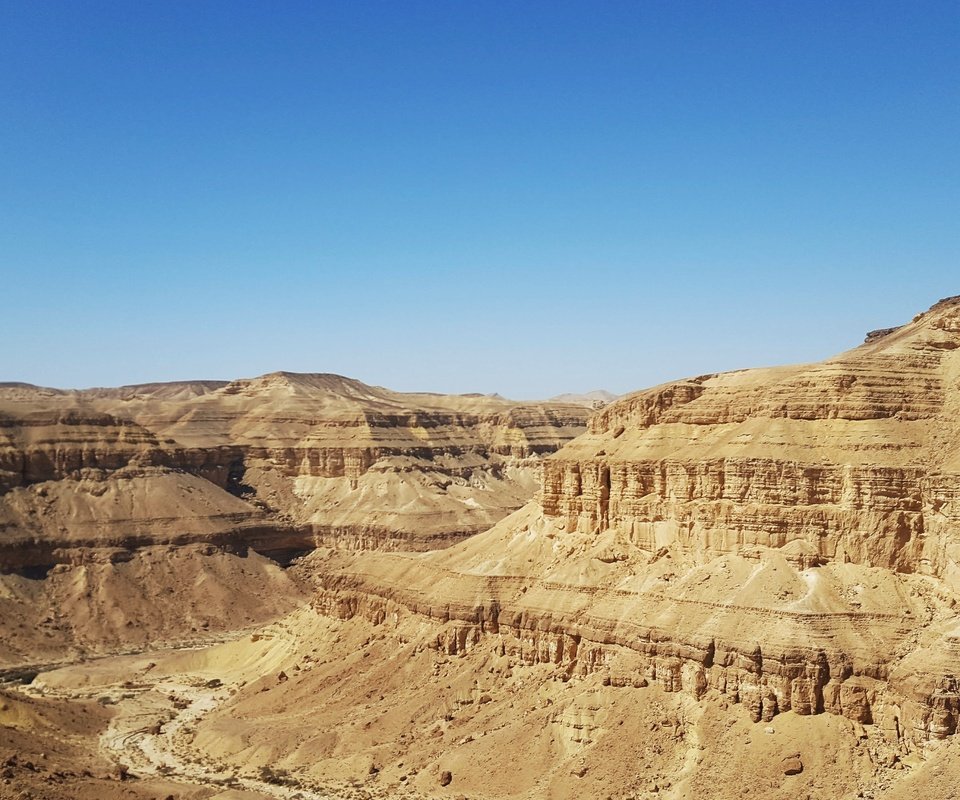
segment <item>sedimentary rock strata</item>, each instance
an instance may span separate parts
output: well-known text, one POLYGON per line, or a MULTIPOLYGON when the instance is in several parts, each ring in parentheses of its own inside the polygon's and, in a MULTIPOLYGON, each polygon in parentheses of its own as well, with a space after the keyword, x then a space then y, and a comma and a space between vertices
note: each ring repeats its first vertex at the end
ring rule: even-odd
POLYGON ((484 529, 526 503, 538 489, 541 459, 583 430, 589 411, 569 404, 520 404, 486 396, 403 395, 337 376, 277 373, 250 380, 165 384, 66 392, 18 384, 0 385, 0 636, 0 663, 11 663, 32 649, 44 660, 57 650, 104 646, 133 646, 151 636, 172 641, 237 624, 230 613, 193 619, 164 611, 168 588, 182 603, 204 602, 206 587, 159 568, 155 553, 189 557, 180 572, 237 577, 236 592, 246 594, 271 586, 278 597, 242 622, 263 622, 301 600, 300 590, 288 579, 281 581, 248 553, 264 553, 283 564, 321 544, 349 548, 422 549, 445 546, 484 529), (34 628, 28 621, 50 615, 68 584, 84 587, 75 606, 62 625, 34 628), (139 568, 147 580, 142 588, 161 597, 148 625, 135 615, 139 587, 124 584, 139 568), (92 573, 117 596, 90 589, 92 573), (102 614, 86 613, 103 602, 102 614))
POLYGON ((312 562, 321 582, 316 607, 326 614, 385 622, 410 613, 437 625, 435 648, 455 655, 495 636, 504 650, 525 664, 552 663, 574 677, 609 671, 612 682, 649 682, 697 697, 711 691, 743 705, 752 720, 767 721, 789 710, 804 716, 830 712, 878 728, 901 749, 954 734, 960 721, 960 686, 955 676, 960 634, 954 608, 958 598, 960 442, 960 301, 948 299, 906 325, 820 364, 703 376, 627 396, 592 417, 589 431, 544 461, 541 499, 481 535, 447 551, 418 557, 369 553, 317 556, 312 562), (614 675, 614 665, 630 663, 627 674, 614 675))
POLYGON ((336 376, 277 374, 229 383, 201 382, 67 392, 14 384, 0 386, 0 565, 9 568, 44 563, 53 550, 191 541, 226 542, 275 551, 307 549, 320 541, 333 545, 421 548, 446 544, 485 528, 525 503, 538 486, 540 459, 583 430, 589 412, 575 405, 519 404, 484 396, 404 395, 336 376))
POLYGON ((6 490, 0 501, 6 541, 40 556, 0 586, 0 619, 25 619, 18 631, 0 630, 0 645, 21 667, 28 653, 85 652, 90 640, 145 645, 178 630, 215 631, 220 616, 258 627, 216 648, 74 666, 39 676, 36 691, 68 692, 106 684, 131 728, 153 713, 138 765, 169 749, 190 779, 224 773, 334 796, 463 796, 664 798, 757 796, 769 799, 946 796, 955 784, 960 708, 959 534, 960 300, 948 300, 903 326, 873 333, 861 347, 818 364, 700 376, 629 395, 595 412, 585 429, 586 410, 554 405, 511 405, 497 398, 403 396, 331 376, 272 375, 248 381, 64 393, 9 386, 2 431, 6 490), (218 700, 181 730, 171 723, 191 692, 210 703, 214 686, 218 700), (313 551, 285 571, 256 552, 303 548, 313 551), (124 696, 129 674, 145 694, 124 696), (57 562, 43 581, 31 580, 50 560, 57 562))
POLYGON ((943 577, 955 572, 960 516, 960 451, 957 447, 960 361, 960 302, 945 301, 903 328, 893 329, 855 350, 819 364, 705 376, 637 393, 596 414, 587 434, 544 464, 543 507, 546 516, 562 519, 567 529, 588 532, 615 528, 648 550, 675 543, 717 555, 759 546, 791 549, 801 565, 837 560, 943 577))

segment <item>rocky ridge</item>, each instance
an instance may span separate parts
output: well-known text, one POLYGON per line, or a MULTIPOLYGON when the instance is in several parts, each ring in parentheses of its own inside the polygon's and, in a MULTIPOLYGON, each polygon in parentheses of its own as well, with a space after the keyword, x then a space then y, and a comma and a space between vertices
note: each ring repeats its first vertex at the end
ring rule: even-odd
POLYGON ((588 532, 614 527, 648 550, 675 543, 717 555, 759 546, 780 548, 802 565, 843 561, 952 579, 958 558, 956 528, 960 515, 960 453, 954 445, 960 396, 960 301, 947 300, 905 325, 850 352, 817 364, 698 377, 635 394, 595 415, 588 433, 544 465, 543 506, 545 515, 563 520, 566 529, 588 532))
POLYGON ((403 395, 338 376, 277 373, 250 380, 164 384, 65 392, 17 384, 0 385, 0 561, 7 568, 55 563, 57 550, 226 540, 264 550, 307 549, 319 542, 342 545, 424 548, 446 544, 485 528, 525 503, 536 487, 540 459, 583 430, 588 412, 574 406, 517 403, 481 396, 403 395))
POLYGON ((339 376, 276 373, 227 383, 199 381, 76 391, 48 389, 22 384, 0 384, 0 663, 15 663, 30 652, 43 661, 70 647, 129 646, 151 639, 172 640, 263 621, 285 611, 302 598, 294 582, 276 575, 261 553, 282 564, 318 546, 422 550, 443 547, 486 528, 527 502, 537 489, 542 458, 584 430, 588 411, 575 405, 515 403, 496 397, 401 394, 339 376), (220 590, 232 583, 253 597, 274 592, 275 598, 233 620, 220 590), (144 617, 133 613, 146 595, 155 595, 155 613, 144 617), (206 604, 206 591, 216 584, 218 602, 206 604), (196 573, 197 582, 185 586, 182 577, 196 573), (197 612, 178 613, 193 602, 197 612), (66 602, 76 613, 60 613, 66 602), (206 571, 211 585, 200 585, 206 571))
POLYGON ((753 721, 769 721, 788 710, 800 715, 831 713, 877 728, 901 753, 955 733, 960 722, 960 685, 955 666, 960 650, 960 628, 954 611, 960 590, 959 507, 960 300, 949 298, 904 326, 824 363, 698 377, 630 395, 593 416, 587 432, 544 461, 541 499, 468 542, 438 554, 318 553, 311 561, 321 587, 314 605, 322 614, 384 622, 411 614, 435 627, 429 646, 452 655, 495 639, 504 652, 528 665, 553 664, 573 678, 605 673, 614 683, 651 683, 698 698, 710 691, 744 705, 753 721))

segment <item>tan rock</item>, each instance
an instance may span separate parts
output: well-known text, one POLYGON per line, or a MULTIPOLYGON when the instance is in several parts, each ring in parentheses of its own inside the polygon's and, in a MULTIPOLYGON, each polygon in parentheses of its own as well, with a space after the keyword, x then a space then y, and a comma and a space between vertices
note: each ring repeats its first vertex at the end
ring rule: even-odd
POLYGON ((784 757, 781 761, 780 765, 784 775, 790 776, 797 775, 803 772, 803 765, 799 753, 793 753, 784 757))

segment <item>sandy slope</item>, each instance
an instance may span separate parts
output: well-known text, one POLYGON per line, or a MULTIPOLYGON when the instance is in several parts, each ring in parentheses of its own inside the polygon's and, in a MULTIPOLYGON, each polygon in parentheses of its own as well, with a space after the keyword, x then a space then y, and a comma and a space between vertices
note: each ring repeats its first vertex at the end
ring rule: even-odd
POLYGON ((157 646, 164 642, 216 637, 224 632, 267 622, 290 611, 303 601, 305 594, 291 574, 251 550, 243 557, 198 545, 179 547, 151 547, 142 549, 121 563, 98 562, 56 566, 45 579, 30 579, 14 574, 0 575, 0 668, 61 661, 112 651, 157 646))
POLYGON ((359 620, 331 621, 306 608, 252 636, 207 649, 100 661, 43 674, 30 690, 49 705, 72 697, 72 710, 92 698, 111 698, 117 705, 99 706, 102 752, 148 780, 166 765, 168 779, 219 791, 228 787, 260 797, 330 797, 355 799, 409 797, 624 798, 755 797, 783 800, 795 798, 902 798, 905 786, 931 786, 931 797, 949 797, 952 744, 935 743, 901 760, 887 748, 880 732, 831 714, 808 718, 786 713, 770 723, 751 723, 739 707, 714 694, 697 700, 636 678, 626 653, 607 672, 580 679, 551 664, 526 665, 494 640, 480 642, 460 656, 437 651, 434 627, 407 615, 375 625, 359 620), (784 775, 783 760, 797 752, 804 768, 800 774, 784 775), (441 787, 440 776, 449 770, 451 783, 441 787), (104 726, 104 707, 116 715, 104 726))

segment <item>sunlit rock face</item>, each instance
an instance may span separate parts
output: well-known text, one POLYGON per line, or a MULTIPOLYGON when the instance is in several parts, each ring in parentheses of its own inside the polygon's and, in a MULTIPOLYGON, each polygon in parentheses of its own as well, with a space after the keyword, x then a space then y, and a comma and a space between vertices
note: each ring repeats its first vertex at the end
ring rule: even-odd
POLYGON ((134 547, 139 544, 196 541, 248 545, 264 550, 307 549, 318 544, 416 549, 446 545, 489 526, 528 501, 539 487, 541 459, 584 430, 589 410, 576 405, 515 403, 488 396, 404 395, 337 376, 277 373, 250 380, 164 384, 80 391, 57 391, 13 383, 0 387, 0 551, 4 567, 54 562, 53 551, 73 547, 134 547))
POLYGON ((647 685, 700 698, 711 691, 743 705, 751 720, 768 721, 788 710, 804 716, 830 713, 882 729, 902 745, 951 736, 960 722, 960 695, 954 674, 960 639, 954 609, 960 588, 960 300, 950 298, 901 327, 872 335, 861 347, 821 363, 700 376, 627 396, 594 414, 587 432, 544 460, 540 498, 488 531, 445 551, 419 557, 363 552, 315 563, 323 587, 315 606, 325 615, 383 622, 403 613, 432 620, 437 627, 431 646, 446 654, 463 654, 495 637, 502 652, 527 665, 554 664, 572 677, 607 676, 614 685, 647 685))
POLYGON ((21 384, 0 384, 0 661, 56 656, 81 641, 86 649, 134 644, 153 638, 176 639, 275 616, 301 599, 300 590, 275 573, 259 554, 283 565, 317 547, 422 550, 445 547, 487 528, 529 501, 539 489, 542 459, 584 430, 590 409, 561 403, 514 403, 498 397, 401 394, 338 376, 276 373, 249 380, 162 384, 66 392, 21 384))
POLYGON ((715 554, 738 553, 759 546, 782 549, 802 565, 838 561, 941 576, 952 572, 957 558, 960 480, 960 302, 946 299, 908 325, 871 335, 863 346, 822 363, 703 376, 634 394, 596 414, 587 434, 544 464, 543 513, 561 520, 567 529, 588 532, 616 528, 648 550, 676 542, 687 548, 715 554))

